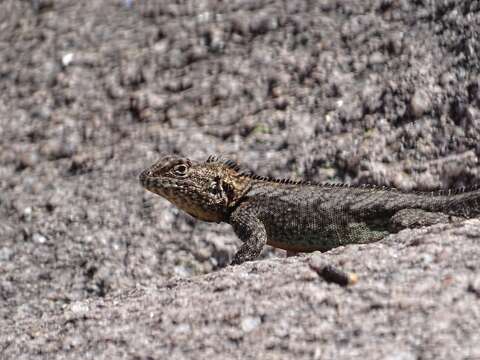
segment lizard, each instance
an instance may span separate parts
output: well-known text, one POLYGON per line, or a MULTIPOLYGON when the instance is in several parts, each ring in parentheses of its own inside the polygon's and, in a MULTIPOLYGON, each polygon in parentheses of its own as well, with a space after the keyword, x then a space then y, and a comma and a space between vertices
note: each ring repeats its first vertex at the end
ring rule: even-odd
POLYGON ((355 185, 331 183, 317 183, 300 180, 280 179, 262 176, 241 168, 236 162, 212 155, 205 161, 196 161, 176 155, 167 155, 140 173, 139 179, 142 186, 149 191, 161 196, 195 218, 209 222, 228 222, 242 242, 231 263, 233 265, 256 259, 266 244, 292 253, 320 251, 324 252, 336 247, 349 244, 374 242, 405 228, 413 228, 475 217, 480 214, 480 187, 469 189, 453 189, 428 192, 403 190, 372 185, 355 185))

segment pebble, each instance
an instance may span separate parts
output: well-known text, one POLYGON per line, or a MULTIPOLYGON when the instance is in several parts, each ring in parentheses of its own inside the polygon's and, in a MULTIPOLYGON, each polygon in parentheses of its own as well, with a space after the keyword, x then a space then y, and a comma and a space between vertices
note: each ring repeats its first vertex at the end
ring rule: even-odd
POLYGON ((66 53, 62 58, 62 63, 64 66, 68 66, 72 62, 74 58, 74 54, 72 53, 66 53))
POLYGON ((39 244, 43 244, 47 242, 47 238, 43 235, 39 233, 34 233, 32 236, 32 241, 35 243, 39 244))
POLYGON ((8 247, 4 247, 0 248, 0 261, 9 261, 13 259, 14 254, 14 250, 8 247))
POLYGON ((430 111, 432 107, 431 99, 426 91, 421 89, 417 89, 419 90, 416 90, 412 98, 410 103, 412 112, 413 115, 417 118, 430 111))
POLYGON ((241 327, 244 332, 251 332, 261 324, 261 318, 257 316, 247 316, 243 318, 241 322, 241 327))
POLYGON ((87 303, 79 301, 76 301, 70 305, 68 310, 69 310, 73 313, 78 315, 87 313, 89 311, 89 307, 87 303))
POLYGON ((372 65, 374 65, 381 64, 385 62, 385 58, 384 58, 383 54, 377 51, 370 55, 369 59, 369 63, 372 65))
POLYGON ((32 219, 32 212, 33 212, 31 207, 28 207, 24 208, 21 214, 22 219, 27 222, 30 222, 32 219))

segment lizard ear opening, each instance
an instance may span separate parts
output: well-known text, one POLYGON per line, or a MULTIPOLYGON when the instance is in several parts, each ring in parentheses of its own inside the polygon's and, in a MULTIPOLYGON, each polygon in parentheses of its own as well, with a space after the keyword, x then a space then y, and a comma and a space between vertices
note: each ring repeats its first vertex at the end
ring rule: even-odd
POLYGON ((233 201, 235 196, 234 188, 233 185, 225 181, 220 179, 220 177, 217 177, 210 183, 209 188, 209 192, 219 198, 222 198, 227 204, 233 201))
POLYGON ((220 179, 217 177, 209 184, 209 188, 208 189, 211 194, 218 196, 222 196, 223 192, 223 190, 220 179))

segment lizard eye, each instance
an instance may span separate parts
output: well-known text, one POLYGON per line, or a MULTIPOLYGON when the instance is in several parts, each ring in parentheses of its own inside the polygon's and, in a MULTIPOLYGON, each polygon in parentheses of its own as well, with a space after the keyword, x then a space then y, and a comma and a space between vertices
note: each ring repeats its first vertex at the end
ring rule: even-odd
POLYGON ((177 164, 173 169, 173 173, 178 176, 186 176, 188 168, 185 164, 177 164))

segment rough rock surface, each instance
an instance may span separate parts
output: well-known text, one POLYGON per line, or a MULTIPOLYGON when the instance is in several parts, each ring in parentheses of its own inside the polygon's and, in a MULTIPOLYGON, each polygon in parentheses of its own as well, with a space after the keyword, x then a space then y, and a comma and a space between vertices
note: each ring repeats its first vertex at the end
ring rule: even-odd
POLYGON ((61 310, 39 318, 26 317, 3 328, 2 347, 5 358, 30 359, 40 358, 75 359, 119 359, 202 358, 275 359, 300 357, 318 359, 348 358, 385 359, 473 359, 480 357, 480 263, 480 221, 476 219, 456 226, 439 225, 416 231, 403 231, 373 246, 347 246, 327 253, 287 259, 267 259, 188 279, 177 279, 164 282, 157 281, 135 289, 116 291, 104 297, 73 301, 61 310), (318 261, 355 271, 359 277, 358 283, 346 288, 324 282, 308 264, 318 261))
POLYGON ((220 358, 351 357, 402 359, 473 358, 480 355, 479 221, 403 232, 376 244, 348 247, 313 256, 359 274, 359 284, 345 288, 323 282, 308 265, 309 257, 281 259, 283 252, 267 250, 262 261, 220 270, 228 262, 239 243, 228 226, 196 222, 138 186, 137 173, 163 153, 179 153, 200 159, 212 153, 227 155, 263 175, 397 186, 406 189, 431 189, 480 184, 478 157, 480 150, 480 1, 369 0, 181 2, 165 1, 93 0, 89 1, 5 0, 0 3, 0 358, 126 358, 205 357, 220 358))

